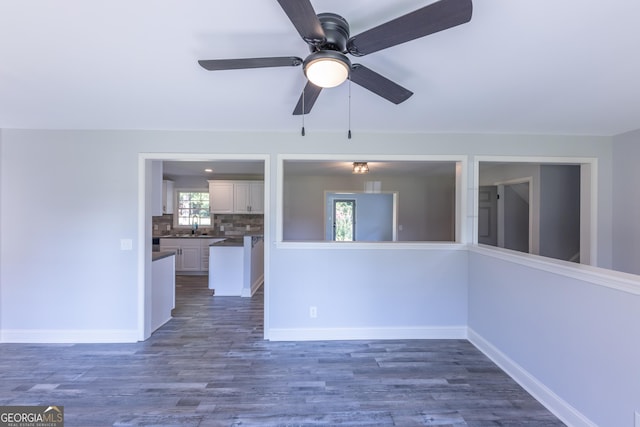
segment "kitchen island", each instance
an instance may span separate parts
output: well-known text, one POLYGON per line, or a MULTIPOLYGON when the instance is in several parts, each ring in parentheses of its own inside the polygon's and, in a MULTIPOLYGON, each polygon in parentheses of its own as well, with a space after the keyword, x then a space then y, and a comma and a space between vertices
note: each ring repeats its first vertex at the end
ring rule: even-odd
POLYGON ((213 290, 215 296, 236 296, 249 297, 253 295, 263 282, 264 278, 264 240, 262 235, 246 235, 239 237, 228 237, 221 241, 212 243, 209 248, 209 288, 213 290))

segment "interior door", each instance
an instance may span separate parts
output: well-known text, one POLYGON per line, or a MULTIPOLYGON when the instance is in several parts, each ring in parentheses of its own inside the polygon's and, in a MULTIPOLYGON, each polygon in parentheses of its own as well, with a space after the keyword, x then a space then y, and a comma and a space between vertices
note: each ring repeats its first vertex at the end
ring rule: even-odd
POLYGON ((498 232, 497 209, 498 195, 497 186, 480 186, 479 191, 478 220, 478 243, 496 246, 498 245, 498 232))

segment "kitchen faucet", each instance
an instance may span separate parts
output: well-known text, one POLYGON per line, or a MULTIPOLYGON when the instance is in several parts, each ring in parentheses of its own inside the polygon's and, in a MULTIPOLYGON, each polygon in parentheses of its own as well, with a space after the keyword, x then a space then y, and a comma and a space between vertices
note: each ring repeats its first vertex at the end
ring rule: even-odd
POLYGON ((199 219, 200 219, 198 215, 197 214, 193 214, 191 217, 192 227, 192 234, 196 234, 198 227, 199 219))

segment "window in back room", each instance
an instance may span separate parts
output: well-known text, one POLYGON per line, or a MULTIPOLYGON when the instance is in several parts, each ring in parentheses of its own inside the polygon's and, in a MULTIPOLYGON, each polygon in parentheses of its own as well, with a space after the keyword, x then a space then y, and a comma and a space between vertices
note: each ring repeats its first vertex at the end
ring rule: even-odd
POLYGON ((209 204, 209 192, 193 191, 186 191, 178 190, 177 195, 178 207, 175 221, 177 226, 185 227, 193 227, 195 223, 199 226, 210 226, 211 222, 209 204))

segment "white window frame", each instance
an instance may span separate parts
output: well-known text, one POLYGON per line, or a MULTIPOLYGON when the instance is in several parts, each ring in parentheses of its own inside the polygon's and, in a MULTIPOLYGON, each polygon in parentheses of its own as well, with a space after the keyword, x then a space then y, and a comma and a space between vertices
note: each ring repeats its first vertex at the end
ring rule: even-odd
MULTIPOLYGON (((179 224, 179 193, 209 193, 208 189, 192 188, 180 188, 178 189, 174 189, 173 199, 174 199, 173 227, 180 229, 191 229, 193 225, 187 225, 179 224)), ((204 225, 199 223, 199 228, 210 228, 212 224, 204 225)), ((210 222, 212 217, 210 213, 210 222)), ((210 206, 208 211, 210 212, 210 206)))

